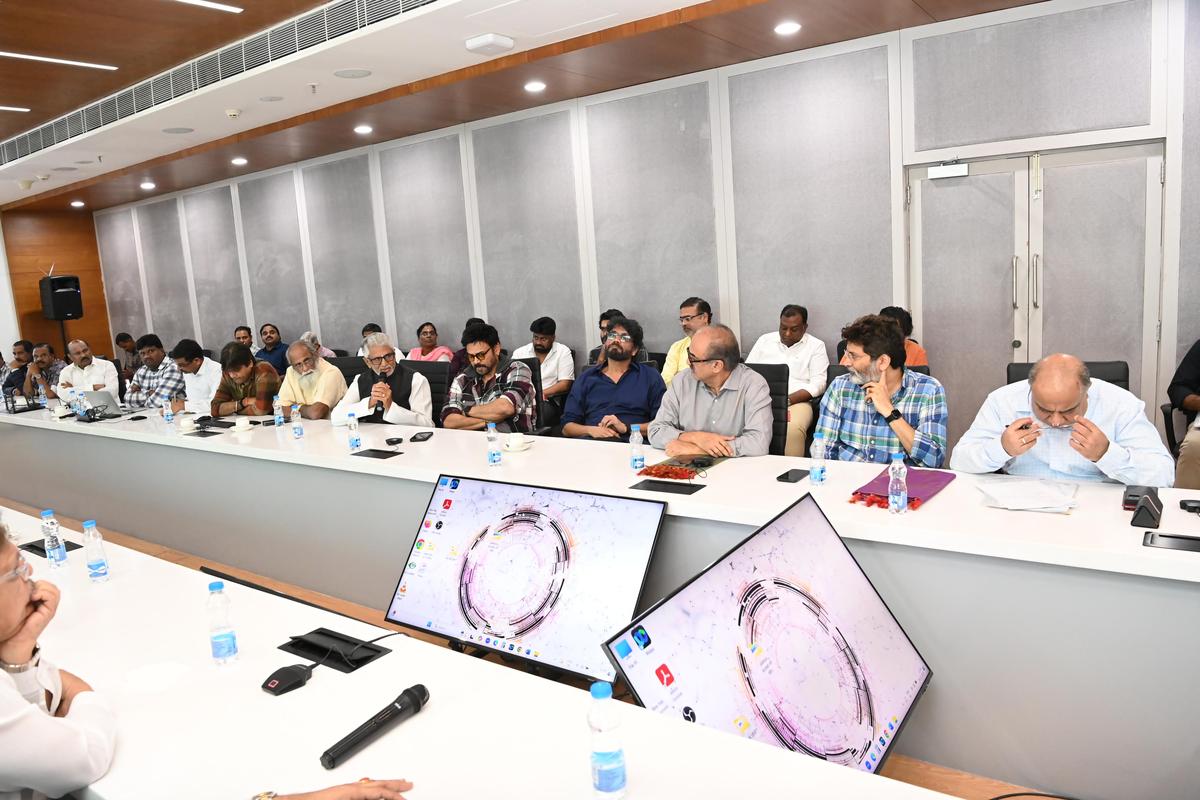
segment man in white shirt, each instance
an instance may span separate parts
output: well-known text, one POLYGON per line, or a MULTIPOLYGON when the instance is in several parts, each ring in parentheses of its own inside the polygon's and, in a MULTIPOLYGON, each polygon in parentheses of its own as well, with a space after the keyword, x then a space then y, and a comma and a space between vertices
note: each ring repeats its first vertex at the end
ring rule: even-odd
POLYGON ((789 303, 781 311, 778 333, 766 333, 758 339, 746 359, 747 364, 786 364, 789 369, 789 407, 785 455, 803 457, 808 432, 813 422, 814 412, 810 401, 821 396, 826 387, 829 360, 825 343, 807 333, 807 308, 789 303))
POLYGON ((72 387, 77 392, 108 391, 115 400, 119 398, 117 369, 111 361, 94 357, 87 342, 81 339, 75 339, 68 343, 67 350, 71 363, 59 373, 58 383, 54 388, 54 394, 62 399, 72 387))
POLYGON ((211 410, 211 402, 222 379, 222 371, 219 363, 206 357, 198 342, 190 339, 181 339, 171 352, 170 356, 183 376, 185 398, 172 400, 172 410, 176 413, 185 411, 198 415, 209 415, 211 410))
POLYGON ((346 425, 348 413, 353 412, 359 422, 398 424, 433 427, 431 394, 428 380, 422 375, 398 363, 396 351, 389 338, 384 333, 371 333, 364 340, 366 370, 349 383, 346 391, 329 417, 334 425, 346 425))
POLYGON ((1073 356, 1058 353, 1040 360, 1031 370, 1029 379, 1002 387, 990 393, 972 425, 952 451, 951 469, 981 474, 1001 470, 1011 474, 1071 481, 1113 481, 1125 484, 1170 487, 1174 479, 1174 462, 1144 412, 1144 403, 1128 391, 1106 382, 1092 379, 1083 361, 1073 356))
POLYGON ((556 323, 554 319, 543 316, 531 322, 532 343, 516 348, 511 359, 519 359, 535 357, 539 360, 543 400, 541 420, 543 425, 550 426, 556 425, 561 417, 564 405, 574 380, 574 363, 570 349, 564 345, 556 342, 556 323))
POLYGON ((55 614, 59 601, 59 589, 46 581, 32 581, 32 570, 8 535, 7 527, 0 524, 0 798, 29 796, 21 792, 28 789, 54 798, 82 788, 103 776, 112 762, 116 733, 116 719, 104 700, 82 679, 49 663, 36 643, 55 614))

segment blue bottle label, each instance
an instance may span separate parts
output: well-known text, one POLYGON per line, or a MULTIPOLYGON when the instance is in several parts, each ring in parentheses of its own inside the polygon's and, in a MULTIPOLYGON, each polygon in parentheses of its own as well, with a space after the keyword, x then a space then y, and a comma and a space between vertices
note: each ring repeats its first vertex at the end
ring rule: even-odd
POLYGON ((229 631, 211 636, 211 645, 212 655, 214 659, 226 659, 231 658, 237 654, 238 651, 235 632, 229 631))
POLYGON ((626 785, 626 773, 623 750, 608 752, 592 752, 592 765, 593 787, 600 792, 618 792, 624 789, 626 785))
POLYGON ((820 485, 824 483, 826 478, 826 467, 823 465, 814 465, 810 471, 810 480, 813 485, 820 485))
POLYGON ((358 450, 361 446, 361 437, 356 434, 349 437, 349 445, 351 450, 358 450))
POLYGON ((108 577, 108 565, 106 559, 94 562, 89 562, 87 566, 90 578, 108 577))
POLYGON ((501 453, 499 449, 490 449, 488 453, 488 462, 489 466, 497 466, 501 464, 501 453))
POLYGON ((645 459, 644 455, 636 455, 631 457, 631 468, 635 470, 640 470, 644 468, 645 464, 645 459))

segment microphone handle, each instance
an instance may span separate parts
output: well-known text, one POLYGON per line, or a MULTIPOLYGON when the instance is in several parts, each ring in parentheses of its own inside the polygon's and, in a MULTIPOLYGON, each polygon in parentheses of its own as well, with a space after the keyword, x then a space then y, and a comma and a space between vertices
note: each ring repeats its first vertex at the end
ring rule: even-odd
POLYGON ((322 755, 320 760, 325 769, 333 769, 350 756, 398 723, 414 715, 417 709, 411 704, 399 705, 403 695, 367 721, 337 743, 322 755))

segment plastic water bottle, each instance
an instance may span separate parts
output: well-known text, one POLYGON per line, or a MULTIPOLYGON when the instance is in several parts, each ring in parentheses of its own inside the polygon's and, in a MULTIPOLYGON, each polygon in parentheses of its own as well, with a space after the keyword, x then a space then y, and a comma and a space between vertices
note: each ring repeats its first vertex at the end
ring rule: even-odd
POLYGON ((41 512, 41 525, 45 549, 50 568, 55 569, 62 567, 66 563, 67 555, 65 545, 61 536, 59 525, 54 515, 54 511, 49 508, 41 512))
POLYGON ((605 682, 592 683, 590 691, 593 699, 588 715, 588 723, 592 732, 591 753, 592 778, 595 797, 613 800, 624 797, 626 790, 626 771, 624 755, 617 730, 620 722, 618 711, 612 698, 612 686, 605 682))
POLYGON ((645 459, 643 439, 640 426, 639 424, 634 424, 631 429, 630 440, 630 465, 633 471, 639 471, 645 467, 645 459))
POLYGON ((347 416, 348 441, 350 451, 354 452, 360 449, 362 444, 361 436, 359 432, 358 422, 356 416, 353 412, 349 412, 347 416))
POLYGON ((826 469, 825 444, 823 433, 819 431, 814 434, 814 438, 810 450, 810 462, 811 460, 809 479, 812 486, 823 486, 827 478, 826 469))
POLYGON ((487 458, 489 466, 500 466, 502 458, 499 440, 499 436, 494 422, 488 422, 486 431, 487 445, 487 458))
POLYGON ((47 407, 48 402, 44 387, 39 383, 37 386, 36 401, 37 405, 43 409, 47 407))
POLYGON ((291 408, 291 423, 293 438, 297 440, 304 438, 303 422, 299 405, 293 404, 291 408))
POLYGON ((165 403, 163 407, 163 418, 165 423, 169 425, 173 423, 175 415, 172 404, 172 399, 169 398, 165 403))
POLYGON ((224 582, 214 581, 208 585, 209 593, 207 607, 212 657, 217 664, 226 664, 236 659, 238 651, 236 636, 231 620, 229 596, 224 593, 224 582))
POLYGON ((77 416, 81 416, 81 410, 82 404, 78 392, 74 389, 70 389, 68 392, 68 407, 73 415, 77 416))
POLYGON ((89 576, 93 582, 103 582, 109 579, 109 567, 103 544, 103 538, 98 529, 94 520, 88 520, 83 523, 83 537, 86 563, 89 576))
POLYGON ((285 423, 285 419, 283 405, 278 395, 273 396, 273 403, 274 423, 277 428, 282 428, 285 423))
POLYGON ((903 514, 908 508, 908 494, 906 478, 907 472, 903 453, 892 453, 889 467, 888 502, 889 512, 893 514, 903 514))

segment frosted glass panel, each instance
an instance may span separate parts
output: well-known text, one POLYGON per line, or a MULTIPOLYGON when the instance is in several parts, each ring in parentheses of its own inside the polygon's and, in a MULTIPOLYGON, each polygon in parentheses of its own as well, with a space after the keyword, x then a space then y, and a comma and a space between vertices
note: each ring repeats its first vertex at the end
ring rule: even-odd
POLYGON ((385 215, 398 336, 401 342, 415 344, 417 327, 425 321, 433 321, 439 332, 439 342, 456 350, 465 319, 473 315, 467 226, 459 135, 455 135, 382 151, 380 157, 385 215))
POLYGON ((303 172, 309 233, 322 342, 327 346, 356 352, 360 344, 360 332, 364 323, 382 320, 383 306, 370 193, 368 158, 366 154, 307 168, 303 172))
POLYGON ((1200 259, 1200 0, 1190 0, 1187 4, 1184 87, 1184 128, 1181 140, 1182 196, 1181 231, 1179 270, 1177 362, 1200 337, 1200 259))
POLYGON ((239 199, 244 234, 251 295, 256 324, 260 327, 267 322, 277 325, 285 341, 291 341, 312 326, 304 278, 298 217, 293 176, 290 171, 239 184, 239 199))
POLYGON ((1130 364, 1130 389, 1140 393, 1145 261, 1145 233, 1147 164, 1144 158, 1103 163, 1043 168, 1044 205, 1043 256, 1043 354, 1070 352, 1085 360, 1124 360, 1130 364))
POLYGON ((184 196, 184 212, 200 322, 200 339, 203 346, 216 352, 232 339, 234 327, 247 324, 236 242, 231 192, 229 187, 222 187, 184 196))
MULTIPOLYGON (((703 83, 598 104, 587 108, 588 143, 594 215, 600 310, 617 307, 643 324, 648 349, 662 351, 681 336, 676 310, 688 295, 707 298, 720 321, 708 95, 708 85, 703 83)), ((589 320, 588 333, 594 339, 595 320, 589 320)), ((597 343, 588 339, 588 349, 597 343)))
MULTIPOLYGON (((112 333, 127 332, 136 339, 147 331, 142 289, 137 257, 132 216, 132 210, 94 216, 102 268, 104 287, 112 333)), ((94 347, 100 350, 107 349, 98 343, 94 347)))
POLYGON ((529 324, 540 315, 552 316, 558 324, 558 341, 574 349, 578 358, 584 341, 583 308, 570 124, 568 112, 564 111, 474 131, 473 139, 483 263, 489 322, 496 326, 508 350, 530 341, 529 324))
POLYGON ((916 146, 920 150, 1011 139, 1149 124, 1151 109, 1151 3, 1147 0, 1111 4, 914 40, 912 52, 916 146))
POLYGON ((777 329, 780 310, 785 303, 798 303, 810 309, 810 332, 827 344, 832 357, 842 325, 891 303, 892 293, 889 118, 886 51, 883 47, 735 76, 729 82, 739 304, 743 350, 764 332, 777 329))
POLYGON ((921 182, 921 272, 924 346, 929 354, 931 371, 946 386, 950 415, 948 441, 954 445, 969 426, 987 394, 1004 383, 1006 364, 1013 360, 1012 260, 1014 236, 1014 178, 1012 174, 994 174, 921 182))
POLYGON ((183 255, 177 201, 172 199, 140 207, 136 209, 147 288, 149 294, 152 332, 158 335, 168 352, 181 338, 194 338, 195 334, 183 255))

